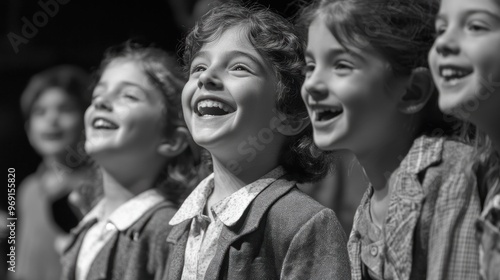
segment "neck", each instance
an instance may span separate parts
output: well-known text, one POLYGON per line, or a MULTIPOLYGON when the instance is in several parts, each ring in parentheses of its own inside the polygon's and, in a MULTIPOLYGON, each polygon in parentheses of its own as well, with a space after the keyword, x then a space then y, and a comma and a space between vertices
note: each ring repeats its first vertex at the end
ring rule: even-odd
POLYGON ((255 158, 250 164, 245 161, 236 168, 229 169, 230 166, 213 156, 212 156, 214 171, 214 190, 211 196, 213 197, 212 201, 216 202, 221 200, 249 184, 257 180, 278 166, 278 160, 270 158, 266 161, 262 162, 255 158))
POLYGON ((398 167, 403 159, 407 154, 413 143, 413 137, 407 137, 404 139, 399 138, 391 143, 387 143, 384 147, 380 147, 369 153, 361 154, 356 155, 364 170, 366 175, 368 178, 374 189, 374 199, 381 199, 387 196, 390 190, 388 188, 387 182, 390 176, 398 167))
POLYGON ((135 196, 153 187, 155 177, 139 174, 129 174, 125 175, 111 172, 101 167, 103 182, 103 186, 105 206, 105 217, 107 217, 120 206, 135 196))

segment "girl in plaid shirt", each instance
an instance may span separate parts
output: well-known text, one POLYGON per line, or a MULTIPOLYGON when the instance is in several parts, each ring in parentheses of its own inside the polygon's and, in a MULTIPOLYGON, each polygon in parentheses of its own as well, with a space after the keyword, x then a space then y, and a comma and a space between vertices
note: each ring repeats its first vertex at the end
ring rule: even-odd
POLYGON ((302 19, 308 38, 306 54, 305 81, 302 88, 302 96, 313 124, 315 143, 324 150, 350 150, 356 155, 371 183, 356 213, 348 245, 352 279, 478 279, 478 251, 474 235, 474 222, 480 211, 479 197, 474 183, 462 172, 461 165, 471 154, 472 148, 460 141, 461 137, 454 133, 460 128, 458 119, 444 115, 438 110, 434 87, 427 63, 427 54, 433 43, 433 23, 439 2, 426 0, 399 1, 379 0, 321 0, 304 9, 302 19))
POLYGON ((434 78, 440 92, 439 105, 443 111, 451 113, 476 125, 478 129, 478 150, 471 169, 476 175, 484 205, 481 217, 477 224, 477 234, 480 245, 480 256, 481 276, 485 279, 500 279, 500 186, 499 182, 500 170, 500 130, 498 124, 500 116, 500 82, 500 58, 497 51, 500 46, 500 2, 495 0, 468 1, 464 0, 443 0, 435 23, 437 38, 429 56, 429 60, 434 78))

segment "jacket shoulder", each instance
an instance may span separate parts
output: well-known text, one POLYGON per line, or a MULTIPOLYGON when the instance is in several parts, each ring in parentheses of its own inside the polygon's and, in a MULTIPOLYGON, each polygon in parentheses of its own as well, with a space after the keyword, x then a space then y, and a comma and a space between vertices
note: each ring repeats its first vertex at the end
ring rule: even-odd
POLYGON ((455 162, 460 163, 464 161, 470 161, 474 153, 474 148, 470 145, 454 140, 445 140, 443 144, 443 148, 442 157, 443 161, 448 162, 455 162))
POLYGON ((171 226, 168 224, 176 212, 178 208, 172 204, 168 202, 163 202, 150 209, 135 225, 140 228, 143 233, 149 234, 155 234, 159 232, 164 232, 171 229, 171 226))
POLYGON ((341 230, 341 227, 335 214, 332 210, 324 206, 306 194, 301 191, 296 187, 294 187, 286 194, 274 203, 269 210, 267 217, 267 224, 271 231, 276 231, 292 238, 301 229, 303 225, 316 218, 320 212, 324 212, 329 218, 333 219, 334 224, 341 230))

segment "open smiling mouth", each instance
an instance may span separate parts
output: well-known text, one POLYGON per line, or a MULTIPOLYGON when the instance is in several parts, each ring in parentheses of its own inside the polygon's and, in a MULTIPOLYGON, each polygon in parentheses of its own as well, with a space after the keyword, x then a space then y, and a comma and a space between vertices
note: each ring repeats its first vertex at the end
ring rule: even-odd
POLYGON ((330 120, 340 115, 343 111, 343 109, 341 108, 316 108, 318 109, 314 109, 314 116, 315 116, 314 120, 319 122, 326 121, 330 120))
POLYGON ((195 107, 195 113, 199 116, 221 116, 229 114, 234 112, 236 111, 232 107, 225 103, 221 101, 210 99, 205 99, 198 102, 195 107))
POLYGON ((95 129, 102 129, 111 130, 118 129, 118 125, 111 121, 103 118, 95 118, 92 123, 92 127, 95 129))
POLYGON ((472 73, 473 71, 474 70, 455 66, 440 66, 439 69, 440 76, 448 83, 452 85, 456 85, 457 84, 472 73))

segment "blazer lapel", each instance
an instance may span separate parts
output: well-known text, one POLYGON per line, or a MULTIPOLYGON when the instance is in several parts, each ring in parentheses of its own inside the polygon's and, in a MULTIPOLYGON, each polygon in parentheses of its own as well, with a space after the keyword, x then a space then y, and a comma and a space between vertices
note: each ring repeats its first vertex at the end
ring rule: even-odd
POLYGON ((191 220, 187 220, 177 225, 173 226, 172 230, 168 236, 166 241, 170 244, 165 274, 164 275, 163 280, 179 280, 181 279, 184 263, 185 250, 187 242, 190 224, 191 220))
POLYGON ((288 192, 295 186, 295 182, 286 180, 282 177, 263 190, 255 199, 249 207, 246 214, 242 217, 238 223, 232 227, 223 226, 219 239, 217 251, 208 268, 205 275, 205 279, 220 279, 221 270, 225 258, 229 249, 230 245, 242 237, 257 230, 261 221, 271 206, 280 198, 288 192))
POLYGON ((70 238, 67 244, 65 249, 63 251, 63 255, 61 259, 62 267, 62 279, 72 280, 75 279, 76 268, 76 264, 81 245, 82 245, 85 235, 89 228, 97 222, 97 219, 93 219, 88 222, 83 224, 78 225, 77 227, 71 230, 70 234, 70 238))

